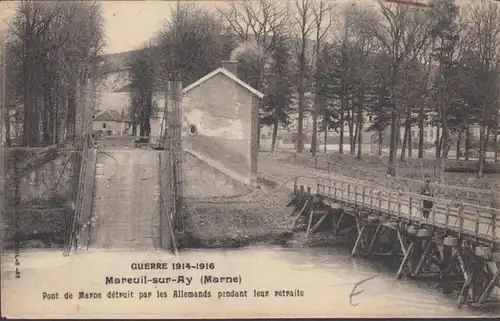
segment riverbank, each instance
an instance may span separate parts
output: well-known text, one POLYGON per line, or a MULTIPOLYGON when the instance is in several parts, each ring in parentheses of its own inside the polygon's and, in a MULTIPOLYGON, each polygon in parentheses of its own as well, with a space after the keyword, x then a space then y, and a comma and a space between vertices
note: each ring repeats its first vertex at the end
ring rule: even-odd
MULTIPOLYGON (((305 216, 300 219, 292 230, 292 224, 297 213, 293 213, 293 207, 286 207, 294 194, 284 186, 269 180, 267 184, 267 190, 258 190, 250 194, 233 197, 221 197, 206 199, 186 199, 186 219, 185 232, 176 235, 180 248, 196 248, 200 249, 215 248, 235 248, 253 245, 277 245, 287 247, 307 247, 328 246, 352 243, 356 239, 350 235, 333 236, 332 231, 333 227, 332 223, 323 224, 323 228, 312 234, 306 235, 307 220, 305 216), (269 186, 275 187, 270 190, 269 186)), ((316 215, 313 222, 315 222, 320 218, 316 215)))
POLYGON ((5 249, 11 249, 15 247, 17 242, 18 248, 62 248, 67 228, 67 218, 71 212, 71 208, 67 206, 67 199, 63 197, 53 197, 49 199, 40 199, 29 204, 29 208, 6 209, 0 228, 0 235, 5 249))
POLYGON ((269 193, 259 190, 250 194, 233 197, 224 197, 205 199, 192 199, 186 201, 186 226, 184 235, 178 235, 179 246, 187 248, 232 248, 258 244, 283 245, 292 235, 290 228, 290 216, 291 208, 285 207, 291 198, 291 192, 278 187, 276 191, 269 193))

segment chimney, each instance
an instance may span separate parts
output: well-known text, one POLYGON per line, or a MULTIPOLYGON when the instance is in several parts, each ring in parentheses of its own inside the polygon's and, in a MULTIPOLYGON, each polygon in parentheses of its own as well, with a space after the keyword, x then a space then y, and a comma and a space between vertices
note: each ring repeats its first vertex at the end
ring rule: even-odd
POLYGON ((236 75, 237 75, 237 69, 238 61, 234 60, 223 60, 222 63, 222 67, 228 71, 236 75))

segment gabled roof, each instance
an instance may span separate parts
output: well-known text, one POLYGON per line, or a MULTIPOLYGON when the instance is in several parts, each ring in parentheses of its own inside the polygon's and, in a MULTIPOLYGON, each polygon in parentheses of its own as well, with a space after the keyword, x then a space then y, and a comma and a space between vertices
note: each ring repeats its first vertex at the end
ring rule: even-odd
POLYGON ((121 121, 121 115, 115 110, 104 110, 96 115, 94 119, 96 121, 121 121))
POLYGON ((219 68, 199 79, 193 83, 183 89, 182 94, 186 93, 192 89, 198 86, 204 82, 219 74, 223 74, 242 86, 252 93, 260 98, 264 98, 264 94, 244 82, 235 75, 226 69, 224 68, 219 68))

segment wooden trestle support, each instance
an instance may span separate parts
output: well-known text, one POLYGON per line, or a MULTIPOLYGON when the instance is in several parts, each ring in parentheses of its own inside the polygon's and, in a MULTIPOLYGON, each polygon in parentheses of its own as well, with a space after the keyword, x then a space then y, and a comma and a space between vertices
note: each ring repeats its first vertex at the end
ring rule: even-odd
POLYGON ((494 244, 481 244, 479 240, 444 229, 422 224, 416 224, 403 219, 392 219, 380 212, 370 211, 348 204, 341 204, 341 211, 331 210, 335 204, 327 205, 325 200, 319 195, 313 195, 310 187, 298 186, 296 181, 294 187, 294 197, 286 206, 294 207, 292 228, 293 230, 301 217, 307 219, 306 239, 320 227, 328 216, 333 216, 333 223, 331 229, 335 235, 356 231, 354 244, 351 251, 351 256, 385 256, 395 258, 399 266, 396 275, 397 280, 403 277, 430 279, 437 281, 437 286, 444 294, 458 293, 457 304, 459 308, 465 305, 472 307, 481 307, 488 301, 494 288, 500 286, 500 253, 494 244), (312 218, 316 211, 321 211, 323 216, 312 226, 312 218))

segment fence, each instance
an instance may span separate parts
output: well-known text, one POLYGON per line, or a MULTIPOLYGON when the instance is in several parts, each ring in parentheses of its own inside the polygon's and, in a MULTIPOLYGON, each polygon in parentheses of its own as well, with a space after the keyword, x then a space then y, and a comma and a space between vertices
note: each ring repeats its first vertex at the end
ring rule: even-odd
POLYGON ((92 206, 95 188, 95 178, 97 163, 97 149, 93 148, 93 144, 90 140, 90 136, 87 136, 85 141, 84 148, 82 152, 82 159, 78 179, 78 183, 75 198, 75 207, 74 214, 69 219, 71 230, 69 230, 70 243, 66 245, 72 246, 76 249, 84 246, 88 247, 90 237, 90 233, 92 213, 92 206))
POLYGON ((500 239, 498 232, 500 228, 500 210, 456 201, 424 196, 408 192, 396 191, 359 182, 352 182, 335 179, 318 179, 317 188, 319 194, 354 206, 358 206, 383 213, 398 219, 405 219, 431 225, 458 232, 463 235, 467 235, 498 243, 500 239), (433 202, 432 212, 429 218, 423 218, 421 208, 424 199, 433 202))
POLYGON ((181 111, 182 89, 182 85, 180 81, 169 81, 167 85, 167 98, 165 102, 165 119, 167 114, 171 116, 166 120, 166 126, 164 136, 160 142, 160 146, 167 146, 166 150, 161 152, 159 158, 160 212, 161 244, 162 248, 177 247, 175 240, 174 233, 182 233, 184 229, 184 219, 185 213, 183 203, 183 175, 182 126, 182 115, 181 111))
MULTIPOLYGON (((423 181, 416 180, 407 178, 386 176, 386 174, 362 169, 354 166, 348 166, 340 165, 323 158, 314 158, 295 154, 288 159, 302 165, 324 171, 330 174, 337 174, 343 176, 365 181, 394 190, 399 189, 408 192, 417 192, 423 187, 423 181)), ((456 200, 465 199, 470 203, 483 206, 494 207, 498 206, 497 201, 500 197, 500 192, 492 190, 469 188, 451 185, 441 184, 433 184, 433 191, 436 196, 456 200)))

